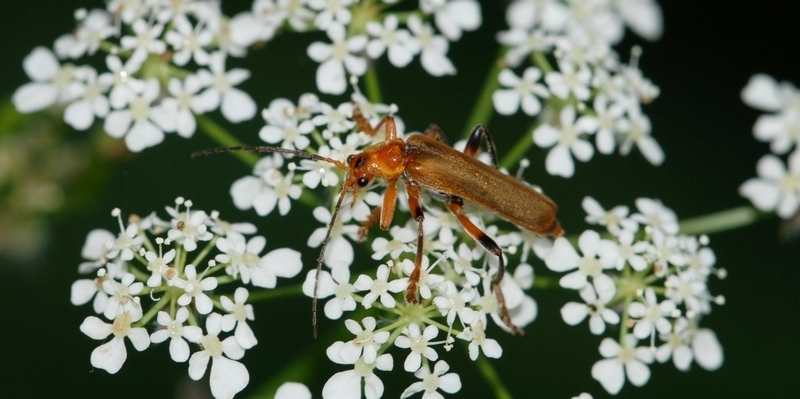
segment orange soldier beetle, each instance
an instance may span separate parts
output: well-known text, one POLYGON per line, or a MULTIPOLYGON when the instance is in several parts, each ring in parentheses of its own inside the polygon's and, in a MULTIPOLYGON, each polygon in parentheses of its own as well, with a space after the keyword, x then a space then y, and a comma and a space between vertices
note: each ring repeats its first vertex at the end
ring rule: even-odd
POLYGON ((373 137, 382 125, 385 130, 385 141, 366 146, 362 152, 347 156, 346 164, 334 159, 297 150, 268 146, 242 146, 219 148, 192 153, 192 157, 225 152, 245 151, 262 153, 275 152, 313 160, 328 162, 347 172, 342 188, 331 217, 318 259, 312 311, 314 334, 316 338, 317 300, 318 282, 328 242, 346 193, 353 190, 354 202, 358 188, 363 188, 376 178, 384 179, 387 184, 382 206, 376 209, 359 231, 360 238, 364 237, 370 225, 378 221, 381 230, 388 230, 395 211, 398 179, 404 180, 411 215, 418 223, 417 249, 414 269, 410 276, 405 300, 416 305, 423 252, 423 224, 424 216, 419 200, 422 188, 428 190, 444 201, 448 210, 455 215, 468 234, 489 252, 498 257, 498 269, 492 280, 493 290, 497 299, 500 315, 504 323, 514 333, 524 335, 524 331, 513 325, 500 287, 505 271, 502 249, 497 243, 473 223, 463 212, 464 201, 476 204, 519 226, 540 235, 561 237, 563 230, 556 216, 557 206, 553 201, 516 178, 502 173, 497 168, 497 155, 493 140, 486 129, 480 125, 475 127, 469 137, 464 151, 460 152, 449 146, 440 128, 434 124, 430 125, 423 134, 412 134, 405 140, 398 137, 393 116, 386 116, 373 128, 355 106, 353 118, 364 132, 373 137), (474 157, 485 137, 493 166, 486 165, 474 157))

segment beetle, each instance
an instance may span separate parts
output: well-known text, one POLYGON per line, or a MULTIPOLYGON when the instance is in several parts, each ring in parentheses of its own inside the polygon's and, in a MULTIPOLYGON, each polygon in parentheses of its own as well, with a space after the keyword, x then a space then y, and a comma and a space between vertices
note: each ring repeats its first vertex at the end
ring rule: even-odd
POLYGON ((397 196, 397 181, 403 179, 411 215, 418 222, 418 236, 414 269, 410 276, 405 298, 408 303, 416 304, 423 252, 423 226, 424 216, 420 203, 422 189, 431 192, 435 198, 443 200, 448 211, 454 214, 467 233, 489 252, 498 257, 498 269, 492 280, 492 288, 497 299, 500 316, 507 327, 513 332, 524 336, 524 331, 513 325, 500 287, 505 271, 502 249, 496 242, 472 222, 463 211, 465 201, 478 205, 515 224, 536 234, 546 236, 562 236, 563 230, 556 216, 557 206, 552 200, 515 177, 504 174, 497 169, 497 156, 494 142, 486 129, 479 124, 472 130, 463 153, 448 146, 445 136, 437 125, 431 124, 423 134, 413 134, 404 140, 398 136, 394 119, 391 115, 384 116, 376 126, 372 127, 355 106, 352 117, 366 134, 374 136, 383 125, 385 132, 385 140, 368 146, 361 152, 348 156, 345 163, 331 158, 296 150, 269 146, 244 146, 217 148, 193 153, 192 157, 224 152, 244 151, 264 153, 273 152, 330 163, 347 173, 330 220, 317 263, 312 313, 314 333, 316 337, 317 299, 318 281, 331 232, 347 192, 353 191, 354 199, 358 189, 365 187, 376 179, 384 179, 387 185, 382 204, 362 226, 358 234, 363 238, 371 224, 378 222, 381 230, 388 230, 395 211, 397 196), (486 141, 491 158, 492 166, 482 163, 475 157, 482 140, 486 141))

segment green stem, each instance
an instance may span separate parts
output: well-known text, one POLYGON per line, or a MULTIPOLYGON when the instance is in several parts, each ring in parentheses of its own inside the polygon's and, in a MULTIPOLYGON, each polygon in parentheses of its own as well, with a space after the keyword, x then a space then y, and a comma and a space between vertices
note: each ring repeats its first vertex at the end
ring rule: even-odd
MULTIPOLYGON (((198 124, 208 136, 222 146, 226 147, 243 145, 244 144, 228 132, 228 131, 208 117, 201 115, 196 115, 196 117, 198 124)), ((254 166, 260 158, 259 156, 253 153, 240 151, 232 153, 250 167, 254 166)))
POLYGON ((531 58, 534 64, 540 69, 545 76, 548 73, 554 71, 551 65, 544 54, 544 53, 536 51, 536 52, 531 53, 531 58))
POLYGON ((492 95, 500 86, 498 76, 501 70, 505 67, 504 56, 507 48, 501 48, 498 53, 497 58, 488 73, 480 93, 473 109, 462 136, 466 139, 476 125, 487 125, 492 117, 494 109, 492 99, 492 95))
POLYGON ((538 126, 540 122, 536 121, 532 127, 525 131, 511 150, 504 156, 500 162, 500 167, 510 169, 519 162, 519 160, 523 158, 525 154, 533 145, 532 131, 538 126))
POLYGON ((370 65, 364 77, 366 93, 368 98, 371 103, 382 103, 382 96, 379 79, 376 71, 374 65, 370 65))
POLYGON ((302 285, 298 284, 296 285, 288 286, 284 286, 268 290, 263 290, 251 292, 247 300, 251 303, 259 301, 263 301, 280 298, 302 295, 302 285))
POLYGON ((760 212, 750 206, 742 206, 722 211, 685 220, 680 223, 680 232, 684 234, 690 235, 709 234, 738 228, 752 224, 757 221, 770 216, 770 214, 760 212))
POLYGON ((500 379, 498 374, 491 362, 483 356, 480 356, 476 359, 475 364, 479 372, 484 378, 494 391, 495 397, 499 399, 510 399, 513 397, 500 379))

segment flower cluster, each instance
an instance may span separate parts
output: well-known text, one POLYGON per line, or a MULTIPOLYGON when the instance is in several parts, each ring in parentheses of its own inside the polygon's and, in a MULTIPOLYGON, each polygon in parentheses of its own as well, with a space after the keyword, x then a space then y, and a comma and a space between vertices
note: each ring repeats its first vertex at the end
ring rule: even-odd
POLYGON ((217 398, 231 398, 249 383, 249 372, 239 360, 258 342, 248 323, 254 319, 253 305, 247 303, 249 292, 245 285, 266 289, 275 288, 277 277, 289 278, 298 274, 302 266, 299 252, 288 248, 279 248, 262 255, 266 242, 265 238, 258 235, 246 238, 256 233, 256 227, 248 223, 230 223, 219 218, 218 213, 192 209, 192 202, 178 197, 175 207, 166 207, 170 220, 161 220, 154 212, 143 219, 133 215, 124 224, 118 208, 111 213, 118 219, 120 232, 116 234, 104 229, 96 229, 89 233, 82 251, 85 261, 79 267, 80 274, 94 274, 94 278, 81 279, 74 282, 71 289, 71 301, 75 306, 91 303, 96 316, 88 316, 80 326, 81 331, 93 339, 106 341, 91 353, 91 364, 112 374, 117 373, 127 359, 126 337, 138 352, 169 339, 169 353, 173 361, 181 363, 189 360, 188 375, 195 380, 202 378, 211 362, 210 392, 217 398), (231 295, 217 293, 222 287, 233 282, 242 283, 231 295))
POLYGON ((612 46, 621 41, 626 26, 647 39, 654 40, 660 36, 662 28, 661 11, 655 1, 527 1, 517 0, 509 5, 506 14, 509 29, 498 34, 497 40, 508 49, 504 57, 508 67, 501 70, 498 77, 501 87, 494 92, 492 98, 495 109, 500 115, 511 115, 521 110, 528 116, 541 116, 532 133, 536 146, 550 149, 544 164, 548 173, 571 178, 575 168, 573 158, 586 163, 593 157, 595 150, 590 141, 593 134, 598 152, 611 155, 618 147, 621 154, 627 155, 635 144, 648 161, 655 165, 663 163, 664 154, 657 142, 652 138, 650 120, 642 111, 642 106, 659 96, 659 89, 643 76, 637 65, 640 49, 635 46, 630 65, 621 64, 612 46), (511 68, 523 69, 520 77, 511 68), (528 59, 534 65, 524 66, 528 59), (556 68, 551 67, 551 60, 555 61, 556 68), (544 107, 541 100, 548 101, 544 107))
POLYGON ((586 197, 582 204, 587 214, 586 221, 591 224, 605 226, 609 238, 603 238, 594 230, 585 230, 578 239, 579 254, 567 239, 558 237, 544 257, 547 268, 557 272, 568 272, 558 281, 562 287, 579 291, 582 302, 569 302, 562 307, 561 314, 567 325, 578 325, 588 317, 589 330, 595 335, 604 335, 607 325, 619 325, 619 340, 607 337, 602 340, 599 350, 603 358, 592 367, 592 375, 611 394, 619 393, 626 379, 638 387, 646 384, 650 377, 649 364, 656 360, 663 363, 671 359, 678 370, 687 371, 693 360, 708 371, 721 367, 723 359, 722 349, 713 331, 699 326, 701 318, 710 313, 712 303, 724 304, 724 297, 710 294, 707 283, 711 276, 726 277, 725 269, 715 268, 716 256, 708 246, 708 237, 680 235, 676 214, 657 200, 642 197, 636 200, 637 213, 630 214, 627 206, 618 206, 606 211, 594 198, 586 197), (649 340, 649 345, 637 346, 638 340, 649 340))
POLYGON ((418 54, 424 69, 434 76, 454 74, 456 69, 447 57, 448 43, 459 39, 464 31, 476 30, 481 24, 480 5, 474 0, 428 0, 420 2, 418 14, 412 14, 404 21, 408 29, 402 28, 396 14, 379 12, 385 6, 377 1, 360 4, 351 0, 332 1, 318 0, 287 1, 255 0, 251 9, 231 17, 223 15, 218 1, 184 0, 178 6, 168 1, 115 1, 107 1, 107 8, 75 11, 76 29, 56 39, 53 50, 38 46, 23 61, 24 70, 32 81, 18 88, 13 95, 13 102, 18 111, 25 113, 36 112, 57 104, 64 107, 64 121, 77 130, 87 130, 98 120, 103 120, 103 131, 115 138, 123 138, 129 150, 138 152, 161 143, 167 133, 174 132, 185 138, 191 137, 197 129, 196 116, 218 110, 232 123, 253 119, 257 108, 250 95, 236 87, 250 77, 250 72, 242 68, 226 69, 227 57, 243 57, 254 44, 271 40, 283 26, 295 31, 324 30, 332 43, 314 42, 308 47, 307 56, 320 63, 316 76, 318 88, 322 93, 343 94, 347 86, 346 72, 359 77, 367 71, 367 58, 376 59, 387 53, 391 64, 403 68, 418 54), (89 65, 75 65, 71 61, 104 53, 105 71, 89 65), (438 31, 428 21, 433 20, 438 31))
POLYGON ((771 154, 764 155, 757 163, 758 178, 751 178, 740 186, 739 193, 750 200, 757 209, 766 212, 775 211, 780 218, 787 219, 794 217, 800 208, 800 144, 800 91, 792 84, 788 82, 779 83, 773 78, 764 74, 755 74, 741 93, 742 100, 751 107, 771 113, 760 116, 753 128, 753 135, 760 141, 770 143, 771 154), (781 158, 785 156, 786 162, 781 158))

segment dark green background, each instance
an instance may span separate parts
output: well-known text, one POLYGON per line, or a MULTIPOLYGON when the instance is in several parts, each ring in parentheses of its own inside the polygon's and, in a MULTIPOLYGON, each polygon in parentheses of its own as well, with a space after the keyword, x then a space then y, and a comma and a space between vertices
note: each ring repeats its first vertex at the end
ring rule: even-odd
MULTIPOLYGON (((794 1, 764 3, 671 1, 664 6, 665 32, 661 41, 649 44, 630 36, 619 49, 625 60, 631 44, 642 44, 645 52, 640 64, 646 76, 661 87, 661 97, 644 110, 652 118, 653 134, 667 153, 662 167, 649 166, 636 151, 626 158, 597 156, 588 164, 578 164, 575 177, 567 180, 544 174, 542 149, 532 150, 528 180, 540 184, 559 204, 561 221, 570 235, 585 229, 580 200, 590 194, 605 205, 632 204, 638 196, 657 197, 684 219, 746 204, 736 191, 742 182, 755 175, 755 163, 769 148, 752 137, 751 128, 760 112, 746 107, 738 96, 752 74, 762 72, 800 84, 800 35, 796 26, 800 8, 794 1)), ((108 214, 116 206, 126 213, 160 211, 178 195, 193 199, 198 208, 220 210, 224 219, 256 221, 270 248, 290 245, 303 249, 307 235, 317 226, 307 209, 295 204, 290 224, 276 216, 263 220, 232 208, 228 190, 232 181, 250 171, 230 156, 190 161, 189 153, 214 145, 200 134, 189 142, 170 134, 166 142, 118 165, 111 173, 111 183, 83 213, 60 219, 55 226, 51 244, 33 264, 0 264, 0 333, 1 351, 0 397, 176 397, 195 397, 203 387, 189 384, 185 367, 170 361, 165 344, 138 354, 129 346, 129 358, 117 376, 90 367, 89 354, 98 344, 77 330, 91 309, 69 305, 69 285, 76 279, 81 247, 88 231, 99 226, 114 231, 116 223, 108 214), (296 226, 291 233, 279 226, 296 226)), ((652 377, 643 389, 626 384, 619 397, 799 397, 800 349, 798 342, 800 265, 798 241, 783 243, 777 239, 778 220, 773 218, 744 229, 712 235, 711 242, 720 266, 730 271, 727 280, 711 282, 711 293, 726 295, 727 303, 702 320, 704 326, 714 329, 726 353, 723 367, 710 373, 694 364, 690 373, 678 372, 671 363, 651 365, 652 377)), ((590 377, 590 368, 598 358, 599 339, 589 334, 587 326, 567 327, 557 312, 564 302, 577 298, 574 292, 533 292, 541 312, 525 338, 500 336, 506 354, 492 363, 515 397, 567 398, 587 390, 597 398, 606 396, 600 385, 590 377)), ((485 1, 483 29, 451 45, 450 53, 459 71, 456 77, 433 78, 422 72, 417 60, 405 70, 390 68, 383 58, 378 65, 386 99, 397 103, 410 129, 419 130, 436 121, 453 140, 461 131, 496 50, 492 32, 503 26, 502 2, 485 1)), ((0 26, 3 54, 0 92, 6 97, 27 80, 21 68, 21 60, 36 45, 50 46, 57 36, 73 28, 72 13, 76 7, 101 7, 101 2, 41 0, 33 2, 0 2, 0 26)), ((257 304, 255 326, 261 342, 244 357, 252 382, 242 397, 255 393, 260 383, 307 349, 326 345, 310 338, 308 298, 257 304)), ((231 60, 228 66, 246 66, 254 76, 242 85, 262 108, 275 96, 296 99, 300 93, 313 90, 315 64, 294 46, 306 47, 313 35, 279 38, 245 60, 231 60)), ((442 355, 463 378, 462 397, 485 397, 492 395, 464 354, 453 353, 442 355)), ((502 153, 528 123, 524 118, 495 117, 489 125, 502 153)), ((412 380, 401 378, 402 355, 395 355, 396 372, 381 375, 392 398, 412 380)), ((243 141, 256 143, 259 120, 231 127, 243 141)), ((309 384, 317 394, 328 375, 341 369, 322 358, 318 378, 309 384)), ((249 2, 229 2, 226 9, 244 8, 249 2)), ((317 252, 306 251, 303 258, 309 267, 317 252)), ((335 332, 334 323, 322 323, 321 331, 335 332)), ((542 264, 536 264, 538 273, 547 273, 542 264)))

